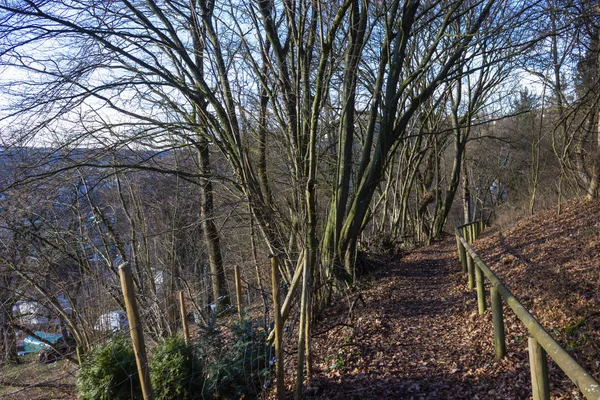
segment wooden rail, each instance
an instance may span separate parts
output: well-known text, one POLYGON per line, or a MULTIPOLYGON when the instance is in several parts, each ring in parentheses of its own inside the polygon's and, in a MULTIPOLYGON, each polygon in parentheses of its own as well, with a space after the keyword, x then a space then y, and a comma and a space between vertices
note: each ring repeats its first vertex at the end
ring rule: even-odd
POLYGON ((497 359, 503 358, 506 353, 502 300, 504 300, 528 330, 529 336, 529 353, 532 382, 532 392, 534 400, 545 400, 550 399, 548 379, 547 354, 575 384, 587 399, 600 399, 600 384, 566 351, 556 341, 541 325, 531 313, 526 309, 477 254, 470 245, 479 235, 483 229, 482 220, 456 228, 456 237, 459 257, 461 262, 462 270, 466 272, 468 276, 467 280, 469 289, 473 289, 476 283, 479 314, 483 314, 486 308, 485 287, 485 277, 490 281, 490 297, 493 316, 494 344, 497 359))

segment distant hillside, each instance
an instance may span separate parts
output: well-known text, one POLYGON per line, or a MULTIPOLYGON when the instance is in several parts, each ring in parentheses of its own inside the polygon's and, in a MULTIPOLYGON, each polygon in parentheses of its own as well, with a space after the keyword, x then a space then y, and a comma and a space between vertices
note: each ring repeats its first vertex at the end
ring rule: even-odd
POLYGON ((498 228, 490 229, 474 246, 476 250, 492 269, 521 301, 539 319, 543 326, 574 354, 580 363, 595 375, 596 379, 600 378, 600 364, 598 358, 600 348, 600 201, 575 200, 566 204, 561 215, 556 215, 556 209, 551 209, 520 221, 512 227, 503 231, 498 228))

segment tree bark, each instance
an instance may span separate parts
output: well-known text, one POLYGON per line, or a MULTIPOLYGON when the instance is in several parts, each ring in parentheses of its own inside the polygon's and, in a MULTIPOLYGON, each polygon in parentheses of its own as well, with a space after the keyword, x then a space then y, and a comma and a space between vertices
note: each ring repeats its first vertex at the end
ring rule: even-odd
POLYGON ((18 361, 16 341, 16 336, 13 328, 10 323, 12 314, 12 303, 8 299, 4 299, 0 305, 0 364, 5 363, 17 363, 18 361))
POLYGON ((467 168, 466 162, 466 158, 465 153, 463 153, 462 172, 462 189, 463 211, 463 223, 467 224, 471 222, 473 217, 472 208, 472 202, 470 190, 470 185, 467 168))
MULTIPOLYGON (((591 118, 596 119, 595 124, 592 124, 596 130, 595 156, 593 160, 593 164, 591 174, 591 180, 589 185, 587 198, 590 200, 598 197, 599 193, 600 167, 600 101, 595 98, 594 105, 597 110, 593 110, 591 118)), ((592 38, 592 47, 596 52, 595 75, 598 79, 600 72, 600 28, 596 28, 596 37, 592 38)))
POLYGON ((437 239, 440 238, 455 197, 460 181, 460 175, 464 149, 466 144, 466 139, 462 139, 463 135, 461 133, 462 129, 459 127, 455 129, 456 133, 455 144, 455 155, 452 169, 450 182, 446 191, 441 210, 434 222, 433 233, 433 238, 437 239))
MULTIPOLYGON (((217 303, 218 299, 227 294, 227 289, 220 243, 219 233, 214 222, 214 195, 212 183, 210 179, 205 179, 201 185, 200 196, 201 201, 200 210, 201 222, 203 230, 205 242, 209 258, 209 263, 213 302, 218 306, 223 303, 217 303)), ((210 163, 210 155, 208 142, 200 137, 198 149, 198 155, 200 167, 203 174, 208 176, 212 173, 210 163)), ((224 303, 229 303, 226 298, 224 303)))

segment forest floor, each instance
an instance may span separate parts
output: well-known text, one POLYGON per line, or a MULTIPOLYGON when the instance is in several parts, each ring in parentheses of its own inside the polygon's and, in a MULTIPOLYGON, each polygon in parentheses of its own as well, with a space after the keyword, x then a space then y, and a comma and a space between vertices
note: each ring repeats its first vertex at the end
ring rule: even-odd
MULTIPOLYGON (((528 399, 531 393, 526 330, 509 308, 505 306, 507 357, 495 362, 491 310, 482 315, 477 313, 476 292, 467 290, 466 277, 460 270, 454 235, 444 240, 411 252, 398 260, 376 260, 370 273, 347 299, 324 311, 313 338, 314 375, 307 389, 307 398, 316 399, 528 399)), ((600 202, 573 201, 567 204, 559 217, 553 209, 522 221, 509 228, 488 230, 474 246, 480 255, 551 334, 589 371, 599 378, 600 304, 600 202)), ((549 363, 552 399, 582 399, 577 389, 555 364, 549 363)))

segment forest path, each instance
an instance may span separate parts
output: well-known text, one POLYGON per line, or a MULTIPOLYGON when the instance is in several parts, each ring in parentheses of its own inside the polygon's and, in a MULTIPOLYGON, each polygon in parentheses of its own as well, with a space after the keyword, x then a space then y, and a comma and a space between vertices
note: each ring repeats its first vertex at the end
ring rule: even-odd
POLYGON ((456 244, 454 236, 425 248, 418 249, 395 261, 382 263, 374 268, 358 291, 349 296, 346 303, 341 302, 324 312, 323 318, 316 327, 313 341, 315 374, 305 397, 315 399, 525 399, 530 397, 530 380, 526 347, 526 334, 509 314, 506 319, 507 333, 507 357, 498 363, 494 359, 493 339, 490 310, 481 316, 477 314, 476 293, 466 288, 466 276, 461 272, 456 253, 456 244))

